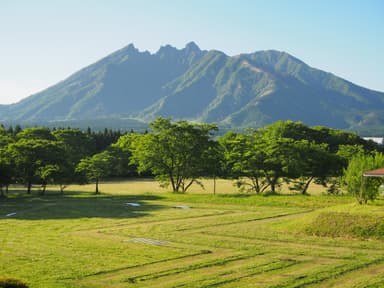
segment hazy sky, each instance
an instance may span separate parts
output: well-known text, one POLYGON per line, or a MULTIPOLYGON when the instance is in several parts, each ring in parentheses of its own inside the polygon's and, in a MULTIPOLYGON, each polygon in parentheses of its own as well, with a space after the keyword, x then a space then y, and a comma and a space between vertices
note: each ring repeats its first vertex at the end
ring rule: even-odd
POLYGON ((0 103, 12 103, 57 83, 83 67, 93 63, 110 53, 132 43, 141 51, 148 50, 155 53, 161 45, 170 44, 178 48, 183 48, 187 42, 194 41, 203 49, 216 49, 231 55, 269 49, 285 51, 302 60, 311 66, 333 73, 357 84, 376 90, 384 91, 384 0, 0 0, 0 103))

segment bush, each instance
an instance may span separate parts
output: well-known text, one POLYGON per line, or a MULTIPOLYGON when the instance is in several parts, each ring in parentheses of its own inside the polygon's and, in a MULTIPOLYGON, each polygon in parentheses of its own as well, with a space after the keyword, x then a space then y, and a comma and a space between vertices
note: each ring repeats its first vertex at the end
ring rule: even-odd
POLYGON ((0 288, 28 288, 28 285, 25 283, 17 279, 11 278, 1 278, 0 276, 0 288))

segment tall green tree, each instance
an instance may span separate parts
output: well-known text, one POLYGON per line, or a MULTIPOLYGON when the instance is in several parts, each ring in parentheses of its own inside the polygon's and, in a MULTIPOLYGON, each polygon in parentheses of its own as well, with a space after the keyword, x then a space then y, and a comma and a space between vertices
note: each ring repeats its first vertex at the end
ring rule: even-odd
POLYGON ((6 130, 2 125, 0 128, 0 196, 4 196, 4 193, 8 191, 8 186, 12 183, 14 176, 15 172, 14 165, 12 165, 12 160, 7 150, 7 147, 9 144, 14 142, 13 135, 6 130))
POLYGON ((252 133, 235 133, 230 131, 220 138, 219 142, 223 148, 224 159, 226 164, 225 165, 231 177, 237 179, 236 184, 243 190, 256 192, 258 194, 264 192, 269 186, 268 181, 267 183, 263 169, 263 163, 265 160, 265 155, 258 145, 257 140, 258 136, 256 132, 252 133), (243 180, 248 179, 249 181, 243 180))
POLYGON ((296 170, 298 160, 295 148, 295 140, 288 138, 280 138, 274 139, 263 136, 261 140, 258 144, 256 148, 263 152, 263 157, 262 170, 269 186, 271 193, 274 194, 276 193, 276 188, 281 184, 280 181, 283 177, 288 178, 293 178, 297 176, 297 168, 296 170))
POLYGON ((8 154, 6 149, 0 147, 0 196, 5 196, 5 194, 8 190, 9 185, 11 184, 14 177, 14 167, 12 164, 10 155, 8 154))
POLYGON ((95 181, 95 194, 99 194, 99 183, 100 179, 107 177, 112 173, 114 165, 113 164, 115 160, 108 151, 104 151, 81 160, 77 166, 76 171, 85 175, 87 179, 91 181, 95 181))
POLYGON ((153 133, 145 134, 135 138, 132 147, 132 163, 137 165, 140 172, 145 171, 151 171, 162 185, 171 185, 173 192, 186 192, 193 183, 199 183, 198 178, 204 174, 204 164, 206 152, 210 145, 210 133, 218 128, 214 125, 210 125, 206 124, 202 125, 189 123, 185 121, 180 121, 172 123, 170 119, 159 118, 150 124, 153 133))
POLYGON ((342 174, 343 164, 343 159, 334 153, 330 152, 326 144, 319 144, 305 140, 298 141, 295 141, 294 148, 296 151, 296 170, 295 172, 296 176, 289 180, 295 185, 290 189, 297 190, 302 194, 307 194, 308 188, 312 181, 315 181, 319 183, 325 183, 329 177, 337 177, 342 174))
POLYGON ((41 180, 39 172, 45 165, 61 165, 63 162, 63 151, 57 142, 44 139, 28 139, 21 138, 17 142, 9 144, 7 147, 7 154, 11 157, 17 172, 16 177, 27 184, 27 194, 31 193, 32 184, 34 181, 39 182, 41 180))
POLYGON ((369 154, 364 154, 362 153, 357 155, 350 160, 347 168, 345 169, 343 177, 343 183, 348 192, 355 196, 358 202, 361 204, 367 203, 370 199, 372 201, 377 198, 379 191, 378 189, 383 182, 384 179, 381 177, 364 177, 363 173, 368 170, 372 170, 384 167, 384 154, 377 152, 369 154))

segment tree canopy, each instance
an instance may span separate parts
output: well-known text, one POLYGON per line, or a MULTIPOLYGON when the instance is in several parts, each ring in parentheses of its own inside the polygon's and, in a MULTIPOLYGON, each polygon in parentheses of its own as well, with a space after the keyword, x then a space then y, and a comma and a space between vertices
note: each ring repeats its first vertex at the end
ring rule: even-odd
POLYGON ((172 123, 170 119, 158 118, 150 125, 153 132, 142 135, 133 139, 132 152, 132 163, 136 164, 140 172, 150 170, 163 185, 171 185, 173 192, 185 192, 193 183, 197 183, 197 179, 204 173, 204 163, 207 150, 210 146, 210 133, 217 129, 215 125, 201 124, 194 124, 183 121, 172 123))

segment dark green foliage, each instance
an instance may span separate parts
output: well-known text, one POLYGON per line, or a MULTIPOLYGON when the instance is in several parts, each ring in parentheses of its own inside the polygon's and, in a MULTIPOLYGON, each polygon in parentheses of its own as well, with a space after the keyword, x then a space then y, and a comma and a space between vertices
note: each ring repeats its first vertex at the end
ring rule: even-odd
POLYGON ((123 135, 122 132, 109 129, 105 128, 103 131, 91 132, 90 137, 92 138, 94 145, 95 152, 100 152, 104 150, 112 144, 117 142, 118 139, 123 135))
POLYGON ((28 285, 22 281, 17 279, 11 278, 1 278, 0 276, 0 288, 28 288, 28 285))
MULTIPOLYGON (((133 176, 137 177, 140 176, 137 165, 131 162, 131 158, 132 154, 131 151, 133 148, 133 143, 135 138, 140 136, 142 134, 138 134, 131 132, 120 137, 117 142, 111 145, 108 150, 112 154, 116 161, 114 170, 112 176, 125 177, 129 176, 133 176)), ((150 172, 146 173, 147 172, 143 171, 141 173, 142 176, 152 176, 150 172)))
POLYGON ((375 215, 363 214, 356 214, 340 212, 323 212, 306 228, 306 232, 317 236, 336 237, 368 238, 375 238, 384 239, 384 217, 375 215))

